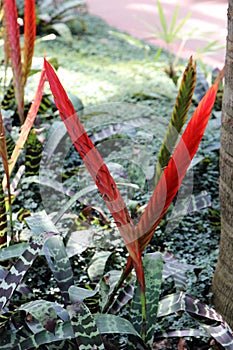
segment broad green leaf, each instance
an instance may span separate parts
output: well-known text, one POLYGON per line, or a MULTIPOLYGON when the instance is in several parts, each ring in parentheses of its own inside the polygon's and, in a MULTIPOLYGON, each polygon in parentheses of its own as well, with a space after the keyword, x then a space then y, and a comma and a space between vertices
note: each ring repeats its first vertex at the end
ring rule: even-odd
POLYGON ((70 286, 74 284, 73 276, 73 272, 71 266, 62 238, 56 235, 55 236, 49 237, 46 241, 44 245, 43 250, 49 266, 53 274, 60 289, 63 298, 66 305, 69 301, 69 295, 68 291, 70 286))
POLYGON ((191 329, 192 328, 188 329, 174 330, 163 332, 155 333, 155 339, 167 338, 178 337, 180 338, 185 337, 206 337, 206 333, 204 330, 200 329, 191 329))
MULTIPOLYGON (((99 284, 99 293, 100 297, 99 304, 103 311, 108 303, 109 303, 109 299, 115 287, 119 281, 121 274, 121 272, 117 270, 111 270, 103 276, 99 284)), ((108 307, 108 311, 109 313, 109 309, 108 307)))
POLYGON ((72 33, 70 29, 67 24, 60 22, 58 23, 53 23, 51 26, 51 28, 55 30, 63 39, 65 41, 69 44, 71 45, 73 42, 73 38, 72 33))
POLYGON ((32 315, 42 326, 44 328, 50 332, 54 333, 54 332, 56 325, 58 319, 56 311, 55 311, 53 303, 41 299, 24 304, 20 307, 19 306, 19 310, 23 310, 32 315))
POLYGON ((96 324, 95 320, 87 307, 83 302, 77 302, 77 303, 67 306, 67 310, 70 316, 71 324, 73 328, 77 344, 80 350, 91 350, 97 346, 98 346, 100 350, 104 349, 96 324))
POLYGON ((121 317, 109 314, 100 314, 95 316, 96 323, 99 330, 101 334, 128 334, 136 336, 140 338, 139 334, 135 329, 131 322, 128 321, 128 320, 121 317))
POLYGON ((225 324, 221 324, 221 325, 213 327, 205 325, 202 325, 202 326, 218 343, 222 345, 223 348, 227 350, 233 350, 233 337, 231 329, 226 325, 225 324))
POLYGON ((112 253, 113 252, 105 251, 97 251, 92 258, 90 266, 88 268, 88 274, 90 279, 92 280, 96 280, 100 279, 103 275, 107 261, 110 256, 112 253))
POLYGON ((123 287, 120 291, 118 296, 115 299, 113 303, 107 311, 107 313, 116 314, 131 300, 132 300, 133 296, 134 289, 132 285, 133 284, 127 284, 127 285, 123 287))
MULTIPOLYGON (((47 260, 49 266, 55 278, 65 302, 68 303, 69 299, 68 289, 74 283, 73 278, 73 274, 69 259, 63 242, 61 236, 55 235, 48 238, 45 243, 43 248, 43 252, 47 260)), ((52 221, 47 215, 45 211, 41 212, 27 218, 26 220, 28 224, 32 231, 36 234, 40 234, 41 232, 58 233, 58 231, 56 227, 52 221)))
POLYGON ((40 212, 30 216, 25 219, 28 225, 35 235, 38 235, 44 232, 46 232, 59 233, 59 232, 54 224, 50 218, 46 213, 44 210, 40 212))
MULTIPOLYGON (((154 331, 157 317, 157 313, 161 286, 162 280, 162 274, 163 264, 162 257, 161 253, 155 253, 152 255, 145 255, 143 262, 145 274, 146 294, 146 341, 149 346, 152 346, 153 339, 154 335, 154 331)), ((131 322, 134 326, 137 331, 141 333, 142 325, 141 304, 140 287, 137 283, 132 303, 131 312, 131 322)))
POLYGON ((24 276, 33 263, 42 248, 44 243, 45 237, 44 235, 40 235, 32 241, 27 248, 19 258, 15 264, 11 267, 6 276, 2 281, 0 285, 0 309, 3 309, 6 304, 11 297, 17 287, 21 282, 24 276))
POLYGON ((74 334, 70 321, 64 322, 60 321, 57 325, 55 329, 54 334, 45 330, 31 336, 17 343, 11 350, 25 350, 38 347, 41 345, 46 344, 53 343, 57 341, 66 339, 70 339, 74 338, 74 334))
POLYGON ((163 265, 162 254, 158 252, 157 254, 149 255, 145 255, 143 260, 144 264, 145 277, 146 285, 146 313, 147 311, 146 318, 146 344, 152 347, 154 337, 154 333, 156 324, 158 307, 159 302, 159 298, 161 290, 162 277, 163 265))
POLYGON ((94 289, 96 290, 87 289, 79 287, 72 285, 69 289, 69 294, 70 300, 72 303, 76 303, 84 300, 87 298, 89 298, 95 296, 98 292, 98 290, 94 289))
POLYGON ((5 247, 0 250, 0 261, 8 260, 19 256, 29 247, 29 243, 25 242, 20 243, 14 244, 8 247, 5 247))
POLYGON ((214 309, 194 298, 182 292, 178 293, 172 294, 164 298, 162 298, 159 304, 158 317, 167 315, 181 311, 185 311, 189 313, 192 317, 198 321, 201 326, 225 348, 231 350, 233 349, 233 336, 231 332, 229 327, 223 319, 221 315, 217 313, 214 309), (219 324, 216 326, 216 322, 219 324))
POLYGON ((186 272, 188 270, 193 270, 197 268, 199 266, 182 263, 181 263, 175 258, 173 254, 169 252, 166 252, 162 254, 164 262, 163 271, 163 278, 167 278, 170 276, 172 276, 174 280, 177 291, 185 290, 186 288, 186 279, 187 281, 186 272))
POLYGON ((69 258, 78 254, 80 254, 86 250, 88 248, 93 247, 93 239, 94 231, 91 227, 90 229, 84 230, 75 231, 70 234, 69 237, 66 247, 67 254, 69 258))

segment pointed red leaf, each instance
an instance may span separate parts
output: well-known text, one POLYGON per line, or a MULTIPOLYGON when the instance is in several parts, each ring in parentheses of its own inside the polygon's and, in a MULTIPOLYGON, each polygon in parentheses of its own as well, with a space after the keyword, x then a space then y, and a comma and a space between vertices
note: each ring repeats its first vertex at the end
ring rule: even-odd
POLYGON ((24 88, 22 68, 20 46, 20 36, 19 27, 17 21, 18 16, 16 4, 16 0, 3 0, 3 5, 5 20, 7 31, 7 36, 9 44, 11 61, 13 73, 13 79, 15 92, 15 96, 17 104, 18 111, 20 118, 22 124, 24 120, 24 88))
MULTIPOLYGON (((185 130, 175 150, 173 155, 163 173, 158 184, 155 189, 149 202, 136 228, 136 235, 139 242, 141 253, 143 252, 153 236, 155 230, 174 198, 179 188, 189 166, 197 150, 204 133, 206 127, 215 101, 218 88, 218 83, 223 75, 223 70, 218 78, 200 102, 185 130)), ((132 269, 133 265, 131 257, 129 256, 123 275, 124 279, 128 276, 132 269)))
MULTIPOLYGON (((38 86, 34 99, 31 105, 24 123, 21 128, 21 131, 18 139, 9 161, 9 175, 11 175, 17 160, 26 141, 30 131, 32 127, 36 117, 41 101, 43 95, 44 85, 46 79, 45 70, 43 69, 42 68, 40 80, 38 86)), ((6 177, 4 177, 2 186, 3 186, 4 191, 5 190, 7 182, 6 181, 6 177)))
POLYGON ((144 289, 144 277, 140 251, 137 240, 135 240, 135 233, 133 223, 123 199, 117 187, 115 182, 110 173, 100 154, 91 141, 79 119, 72 104, 52 67, 45 58, 45 70, 56 105, 65 124, 73 143, 83 160, 87 168, 98 188, 119 230, 131 257, 136 271, 139 282, 144 289))
POLYGON ((31 67, 34 50, 34 46, 36 35, 36 19, 35 4, 35 0, 25 0, 24 3, 24 60, 23 64, 24 76, 24 82, 26 82, 27 77, 31 67))
MULTIPOLYGON (((7 27, 6 20, 5 16, 3 16, 2 21, 2 25, 3 29, 2 34, 4 42, 4 59, 5 69, 7 69, 8 63, 9 65, 10 55, 10 49, 8 37, 7 27)), ((6 75, 6 72, 5 73, 6 75)))
POLYGON ((136 234, 139 240, 141 251, 143 251, 151 239, 155 230, 169 206, 173 200, 179 188, 189 166, 197 150, 204 133, 210 115, 215 101, 218 86, 217 81, 207 92, 196 109, 181 138, 158 184, 155 189, 151 198, 136 228, 136 234))

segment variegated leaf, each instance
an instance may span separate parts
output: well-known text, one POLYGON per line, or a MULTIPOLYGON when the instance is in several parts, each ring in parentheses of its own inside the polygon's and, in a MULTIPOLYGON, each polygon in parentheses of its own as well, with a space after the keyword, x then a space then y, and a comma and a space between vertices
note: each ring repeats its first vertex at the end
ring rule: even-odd
POLYGON ((161 147, 158 154, 158 160, 156 165, 155 174, 155 185, 159 184, 158 183, 164 168, 168 165, 169 160, 175 146, 176 142, 183 127, 187 119, 188 113, 192 100, 195 85, 196 77, 196 66, 191 57, 185 70, 183 75, 178 94, 176 100, 171 118, 161 147))
POLYGON ((200 323, 201 326, 224 347, 229 350, 233 350, 233 336, 232 332, 229 327, 223 319, 221 315, 212 308, 196 299, 182 292, 178 293, 172 294, 164 298, 162 298, 159 304, 158 317, 164 316, 173 313, 181 311, 185 311, 187 312, 200 323))
POLYGON ((72 268, 63 242, 61 237, 57 236, 54 236, 47 239, 44 245, 43 250, 49 266, 56 280, 65 303, 66 305, 69 301, 69 295, 68 291, 70 286, 74 284, 72 268))
POLYGON ((2 281, 0 285, 0 309, 3 309, 6 304, 11 297, 17 287, 22 280, 24 276, 38 255, 43 246, 45 237, 44 235, 40 235, 30 243, 28 247, 13 266, 11 267, 6 276, 2 281))
MULTIPOLYGON (((162 257, 161 253, 157 253, 152 255, 145 255, 143 262, 145 274, 146 292, 146 343, 150 346, 152 346, 154 335, 154 331, 156 322, 159 299, 162 280, 162 274, 163 264, 162 257)), ((141 302, 140 295, 140 287, 137 283, 132 303, 131 312, 131 322, 134 326, 136 330, 140 333, 142 328, 141 302)))
MULTIPOLYGON (((70 339, 74 338, 74 334, 70 321, 64 322, 60 321, 57 325, 55 329, 54 334, 45 330, 39 332, 26 338, 26 339, 20 341, 10 350, 25 350, 33 348, 38 348, 40 345, 53 343, 57 341, 66 339, 70 339)), ((2 348, 2 349, 9 350, 9 347, 8 349, 3 347, 2 348)))
POLYGON ((101 350, 104 350, 104 347, 102 343, 96 323, 94 319, 89 310, 83 302, 77 302, 66 307, 70 316, 71 324, 73 328, 74 333, 77 344, 80 350, 91 350, 97 347, 101 350))

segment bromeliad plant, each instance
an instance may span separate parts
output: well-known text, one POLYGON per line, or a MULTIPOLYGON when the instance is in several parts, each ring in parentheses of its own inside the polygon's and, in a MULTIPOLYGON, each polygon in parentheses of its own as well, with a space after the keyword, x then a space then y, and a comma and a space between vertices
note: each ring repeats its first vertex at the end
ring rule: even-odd
MULTIPOLYGON (((157 319, 175 312, 184 311, 188 313, 202 325, 208 333, 228 349, 233 349, 233 338, 228 327, 220 315, 206 305, 184 293, 184 271, 189 267, 180 265, 172 255, 158 253, 142 255, 166 211, 177 192, 202 137, 215 100, 218 86, 218 79, 209 89, 194 113, 172 155, 167 154, 166 147, 173 148, 178 140, 173 128, 180 131, 186 119, 191 102, 195 79, 195 64, 190 60, 185 71, 170 123, 159 156, 162 167, 156 167, 156 186, 151 198, 138 224, 135 226, 115 182, 102 158, 84 129, 67 95, 51 65, 45 59, 40 81, 35 100, 22 128, 22 139, 26 137, 29 127, 36 115, 42 95, 46 75, 57 107, 74 145, 80 154, 112 216, 120 232, 129 253, 128 260, 122 275, 111 272, 103 277, 97 287, 93 290, 82 288, 75 286, 73 274, 65 245, 54 224, 45 214, 28 217, 27 222, 33 233, 31 241, 2 249, 0 256, 2 260, 19 255, 19 260, 8 270, 2 270, 2 280, 0 287, 1 327, 5 330, 0 339, 1 349, 24 349, 37 348, 44 344, 55 344, 58 349, 70 348, 91 349, 96 348, 101 349, 110 348, 108 341, 103 335, 110 334, 123 334, 128 336, 127 349, 151 349, 156 336, 155 331, 157 319), (36 300, 23 304, 16 308, 9 303, 16 289, 27 296, 31 292, 22 282, 26 273, 40 253, 45 255, 48 264, 58 285, 64 305, 44 300, 36 300), (162 276, 173 276, 178 292, 159 300, 162 276), (120 310, 131 302, 130 321, 117 315, 120 310), (89 298, 94 298, 101 313, 93 314, 87 306, 89 298), (137 283, 127 281, 133 268, 135 269, 137 283), (8 330, 8 325, 15 330, 8 330), (26 318, 21 316, 26 314, 26 318)), ((168 332, 166 336, 201 335, 199 330, 184 330, 180 332, 168 332)), ((19 152, 19 142, 15 152, 19 152)))
MULTIPOLYGON (((35 119, 42 97, 44 84, 47 77, 58 110, 75 147, 81 156, 111 214, 127 248, 129 256, 122 275, 111 272, 100 279, 99 285, 93 290, 77 287, 74 282, 74 278, 66 247, 55 225, 45 214, 28 217, 27 223, 32 233, 29 241, 9 246, 0 250, 0 260, 6 260, 18 257, 17 261, 9 269, 1 268, 0 299, 0 341, 1 349, 21 349, 42 348, 51 349, 54 345, 58 349, 108 349, 109 345, 103 334, 119 334, 128 335, 127 349, 152 349, 157 318, 179 311, 185 311, 198 320, 208 332, 227 349, 233 349, 233 339, 230 331, 221 316, 212 309, 184 293, 184 271, 188 267, 181 266, 172 255, 159 253, 142 256, 156 229, 176 194, 201 140, 214 103, 220 78, 211 86, 199 104, 176 147, 177 138, 186 120, 193 93, 195 80, 195 65, 191 58, 184 74, 168 130, 159 154, 159 164, 155 172, 155 189, 147 206, 138 224, 134 224, 119 190, 104 161, 80 122, 73 106, 55 72, 45 58, 40 80, 34 101, 22 126, 20 135, 10 159, 9 166, 5 167, 6 179, 2 182, 5 190, 10 175, 35 119), (32 291, 23 283, 24 276, 40 253, 43 254, 58 286, 62 299, 62 304, 41 299, 35 300, 15 306, 17 302, 11 302, 15 291, 27 298, 32 291), (173 276, 177 287, 176 293, 159 300, 162 276, 173 276), (115 314, 128 303, 131 303, 130 321, 115 314), (89 298, 96 298, 98 308, 102 313, 92 313, 87 306, 89 298), (137 282, 127 282, 134 268, 137 282), (167 150, 175 150, 171 155, 167 150)), ((17 91, 18 101, 22 101, 22 76, 19 62, 20 50, 13 53, 11 44, 11 58, 15 65, 14 86, 17 91)), ((1 154, 6 165, 6 147, 2 132, 1 154)), ((184 331, 175 335, 196 335, 197 332, 184 331)), ((1 211, 1 224, 6 222, 6 211, 1 211)), ((6 23, 16 24, 12 19, 6 23)), ((5 202, 1 193, 1 204, 5 202)), ((8 40, 13 40, 9 34, 8 40)))
POLYGON ((20 36, 19 27, 17 23, 18 12, 17 11, 16 2, 9 0, 2 1, 3 15, 4 41, 5 65, 7 66, 10 59, 13 75, 13 85, 10 86, 10 89, 14 88, 14 92, 21 124, 23 124, 24 120, 24 88, 30 71, 34 49, 34 46, 36 34, 36 25, 35 0, 24 1, 24 6, 24 57, 23 64, 21 58, 20 36))
MULTIPOLYGON (((152 314, 147 312, 154 305, 148 306, 148 299, 152 300, 146 292, 146 286, 144 270, 142 260, 142 254, 152 237, 155 230, 175 196, 201 140, 213 106, 218 88, 218 79, 212 86, 201 101, 193 115, 171 157, 166 150, 173 148, 176 142, 177 134, 181 129, 186 119, 194 88, 195 76, 195 67, 191 58, 185 72, 170 124, 159 155, 159 160, 162 166, 156 168, 156 179, 158 183, 146 208, 137 226, 134 225, 118 188, 101 156, 88 136, 76 114, 74 109, 53 69, 45 59, 45 70, 55 102, 69 134, 75 147, 81 156, 112 216, 124 241, 129 254, 126 266, 107 303, 104 308, 106 312, 111 305, 116 292, 129 275, 134 267, 139 286, 135 303, 137 311, 139 303, 141 307, 141 322, 136 327, 147 345, 152 345, 154 331, 152 326, 155 322, 158 303, 153 298, 155 310, 154 314, 155 318, 150 319, 152 314)), ((153 268, 159 272, 159 262, 153 268)), ((155 289, 159 290, 160 286, 156 285, 155 289)))

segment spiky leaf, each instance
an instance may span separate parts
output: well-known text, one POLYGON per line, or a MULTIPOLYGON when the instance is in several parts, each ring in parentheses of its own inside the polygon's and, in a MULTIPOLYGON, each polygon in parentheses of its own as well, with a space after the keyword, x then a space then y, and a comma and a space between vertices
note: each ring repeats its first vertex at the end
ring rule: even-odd
POLYGON ((191 57, 185 70, 183 75, 178 94, 176 100, 171 118, 161 147, 158 154, 158 160, 156 165, 155 174, 155 185, 157 185, 160 178, 163 170, 167 165, 169 161, 170 157, 183 126, 187 119, 188 113, 192 100, 195 85, 196 73, 196 66, 191 57))

